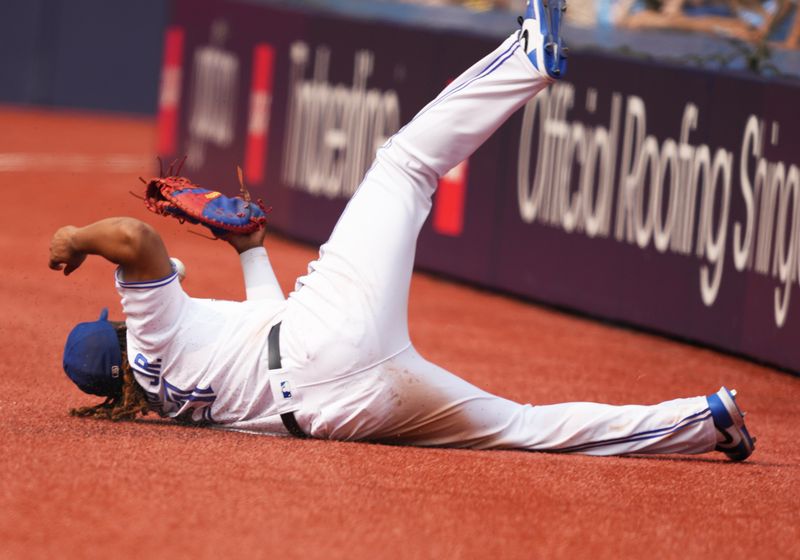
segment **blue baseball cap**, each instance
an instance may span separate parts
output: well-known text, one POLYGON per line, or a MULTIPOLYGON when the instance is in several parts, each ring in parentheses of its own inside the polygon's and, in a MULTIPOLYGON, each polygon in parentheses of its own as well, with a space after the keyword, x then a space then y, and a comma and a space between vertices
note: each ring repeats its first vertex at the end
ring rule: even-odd
POLYGON ((122 389, 121 352, 118 336, 113 326, 108 320, 108 309, 104 307, 97 321, 81 323, 74 327, 68 336, 63 354, 63 367, 68 377, 85 393, 108 397, 118 395, 122 389))

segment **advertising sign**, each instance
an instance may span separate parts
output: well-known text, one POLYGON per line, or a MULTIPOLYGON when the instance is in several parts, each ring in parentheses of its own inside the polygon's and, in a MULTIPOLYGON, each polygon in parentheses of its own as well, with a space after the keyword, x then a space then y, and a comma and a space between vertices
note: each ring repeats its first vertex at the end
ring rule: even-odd
MULTIPOLYGON (((674 335, 800 371, 800 230, 800 146, 798 88, 790 84, 581 52, 570 59, 569 78, 541 92, 468 159, 441 178, 431 217, 420 237, 416 264, 423 268, 548 303, 674 335)), ((495 46, 494 40, 233 2, 177 0, 166 40, 160 143, 165 158, 188 155, 188 170, 202 185, 235 187, 235 165, 243 165, 251 190, 272 205, 271 226, 308 242, 323 243, 381 145, 459 73, 495 46)))

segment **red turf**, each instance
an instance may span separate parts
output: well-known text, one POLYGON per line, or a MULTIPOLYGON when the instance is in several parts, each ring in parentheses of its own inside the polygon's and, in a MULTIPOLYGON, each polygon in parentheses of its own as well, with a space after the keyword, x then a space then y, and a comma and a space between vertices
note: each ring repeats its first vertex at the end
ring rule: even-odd
MULTIPOLYGON (((738 388, 751 431, 759 437, 758 449, 746 464, 731 464, 720 453, 696 457, 597 458, 514 452, 434 450, 265 437, 180 427, 153 420, 117 424, 68 417, 67 409, 91 400, 73 388, 61 371, 60 356, 65 336, 74 321, 94 319, 102 305, 120 317, 110 265, 90 260, 68 280, 47 269, 47 242, 58 225, 81 224, 110 215, 133 215, 156 225, 164 234, 170 253, 187 264, 186 290, 199 297, 241 298, 244 294, 236 257, 228 247, 187 234, 185 226, 148 214, 139 201, 127 195, 153 168, 114 173, 100 162, 93 170, 74 158, 54 160, 47 154, 84 154, 97 158, 127 152, 149 162, 155 138, 152 122, 34 112, 1 109, 0 153, 42 153, 40 169, 0 172, 5 203, 0 208, 0 245, 6 269, 0 279, 2 360, 0 413, 0 558, 126 556, 127 557, 448 558, 596 557, 601 558, 800 558, 800 452, 794 438, 800 398, 800 379, 723 355, 650 336, 613 328, 417 275, 411 295, 411 330, 416 346, 430 358, 495 393, 534 403, 580 400, 643 402, 714 392, 722 383, 738 388)), ((280 239, 270 239, 269 248, 281 282, 287 290, 316 252, 280 239)))

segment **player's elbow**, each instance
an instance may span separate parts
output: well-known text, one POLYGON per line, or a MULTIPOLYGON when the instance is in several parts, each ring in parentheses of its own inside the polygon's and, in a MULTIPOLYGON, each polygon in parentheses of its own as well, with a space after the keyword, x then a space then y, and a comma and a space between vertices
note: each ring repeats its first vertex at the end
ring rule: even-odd
POLYGON ((153 227, 137 219, 131 218, 120 218, 117 229, 119 237, 118 241, 123 257, 120 261, 127 262, 134 262, 140 260, 142 256, 153 252, 153 249, 161 245, 162 243, 160 236, 153 227))

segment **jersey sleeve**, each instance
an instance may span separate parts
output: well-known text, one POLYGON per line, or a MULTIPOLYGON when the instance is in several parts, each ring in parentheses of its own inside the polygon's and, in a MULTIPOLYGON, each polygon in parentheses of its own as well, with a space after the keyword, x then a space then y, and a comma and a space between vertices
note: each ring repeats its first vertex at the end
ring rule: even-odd
POLYGON ((122 272, 119 268, 115 274, 117 291, 120 295, 128 332, 146 349, 156 348, 171 338, 178 329, 189 298, 182 288, 176 271, 161 279, 135 282, 126 282, 122 276, 122 272))
POLYGON ((285 297, 276 277, 265 248, 257 247, 246 251, 240 254, 240 259, 244 277, 247 300, 284 300, 285 297))

